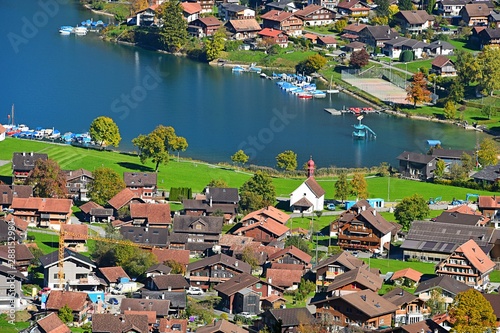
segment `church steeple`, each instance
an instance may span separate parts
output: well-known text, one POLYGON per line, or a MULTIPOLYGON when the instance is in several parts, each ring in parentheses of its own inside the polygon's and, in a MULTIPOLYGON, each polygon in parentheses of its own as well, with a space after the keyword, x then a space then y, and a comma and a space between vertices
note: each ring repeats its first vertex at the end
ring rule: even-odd
POLYGON ((310 160, 307 162, 308 178, 310 177, 314 177, 315 164, 313 160, 312 161, 312 156, 310 156, 310 160))

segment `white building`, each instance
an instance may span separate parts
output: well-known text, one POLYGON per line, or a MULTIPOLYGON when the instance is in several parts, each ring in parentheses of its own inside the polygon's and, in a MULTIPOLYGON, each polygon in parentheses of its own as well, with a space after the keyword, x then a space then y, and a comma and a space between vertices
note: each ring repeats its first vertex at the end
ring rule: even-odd
POLYGON ((7 129, 0 124, 0 141, 1 141, 5 140, 6 130, 7 129))
POLYGON ((291 211, 296 212, 302 212, 311 213, 315 211, 322 211, 324 208, 324 199, 325 191, 317 182, 314 177, 314 172, 315 166, 314 162, 311 157, 307 164, 308 166, 308 178, 295 190, 291 193, 290 198, 290 207, 291 211))

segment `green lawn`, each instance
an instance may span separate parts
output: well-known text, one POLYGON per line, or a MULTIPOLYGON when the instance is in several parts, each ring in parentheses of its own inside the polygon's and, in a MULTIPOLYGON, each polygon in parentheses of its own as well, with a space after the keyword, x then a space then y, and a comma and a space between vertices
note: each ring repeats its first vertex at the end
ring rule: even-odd
POLYGON ((22 330, 28 328, 30 324, 29 322, 16 322, 12 324, 8 322, 10 319, 5 314, 1 314, 0 317, 0 332, 5 333, 17 333, 22 330))
POLYGON ((417 262, 411 262, 388 259, 362 258, 367 263, 369 263, 371 268, 376 268, 380 269, 381 273, 384 274, 388 272, 395 272, 407 268, 412 268, 424 274, 434 274, 434 269, 435 265, 431 263, 417 262))
POLYGON ((47 254, 56 251, 58 248, 59 236, 57 235, 52 234, 48 234, 32 231, 28 231, 28 235, 31 236, 35 236, 35 242, 40 250, 45 254, 47 254))
POLYGON ((236 63, 243 63, 247 64, 254 63, 258 63, 256 65, 277 68, 294 68, 297 63, 316 53, 315 51, 299 51, 290 49, 281 50, 280 54, 270 55, 261 50, 257 50, 245 51, 241 50, 228 52, 223 52, 220 57, 236 63))
POLYGON ((294 302, 294 296, 292 295, 284 295, 283 297, 285 298, 286 302, 286 307, 289 308, 301 308, 306 307, 306 302, 308 299, 309 298, 314 296, 314 293, 312 293, 308 295, 307 296, 304 300, 294 302))
POLYGON ((496 270, 491 273, 490 274, 490 281, 493 282, 500 282, 500 271, 498 270, 496 270))

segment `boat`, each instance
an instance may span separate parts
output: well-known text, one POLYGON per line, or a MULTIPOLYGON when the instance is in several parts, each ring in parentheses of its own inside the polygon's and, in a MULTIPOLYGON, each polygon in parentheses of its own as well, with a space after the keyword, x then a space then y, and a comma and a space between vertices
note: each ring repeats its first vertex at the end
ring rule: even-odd
POLYGON ((261 73, 262 69, 258 67, 256 67, 256 63, 253 63, 249 66, 248 71, 250 72, 261 73))
POLYGON ((59 30, 59 33, 62 35, 67 35, 71 34, 74 28, 75 27, 69 26, 61 26, 59 30))
POLYGON ((314 98, 324 98, 326 97, 326 93, 320 90, 315 90, 317 91, 312 92, 314 98))
POLYGON ((246 69, 241 66, 236 66, 232 68, 232 72, 235 73, 241 73, 245 71, 245 70, 246 69))
POLYGON ((61 137, 61 134, 59 130, 54 129, 50 135, 47 137, 50 139, 56 139, 61 137))
POLYGON ((298 98, 301 99, 312 99, 313 97, 314 96, 310 93, 305 92, 303 93, 298 94, 298 98))
POLYGON ((260 77, 265 79, 269 77, 264 73, 262 73, 261 72, 260 77))
POLYGON ((332 89, 333 74, 331 77, 329 88, 330 89, 326 90, 326 93, 331 94, 335 93, 339 93, 339 90, 337 89, 332 89))
POLYGON ((76 27, 73 29, 73 33, 75 33, 77 35, 86 35, 88 31, 89 30, 85 27, 79 26, 81 27, 76 27))

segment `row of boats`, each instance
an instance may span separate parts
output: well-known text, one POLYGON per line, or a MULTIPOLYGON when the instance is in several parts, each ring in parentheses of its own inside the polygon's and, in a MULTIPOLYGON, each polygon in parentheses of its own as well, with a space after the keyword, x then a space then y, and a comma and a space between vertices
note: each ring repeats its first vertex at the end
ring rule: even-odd
POLYGON ((107 24, 100 20, 96 21, 91 20, 93 19, 89 19, 85 21, 83 21, 78 25, 75 27, 67 25, 68 26, 61 26, 59 29, 59 33, 62 35, 68 35, 72 34, 79 35, 85 35, 87 34, 89 30, 97 29, 101 27, 103 28, 107 26, 107 24))
POLYGON ((232 70, 233 73, 240 73, 247 72, 256 73, 260 74, 262 71, 262 69, 258 67, 257 68, 255 63, 253 63, 247 67, 245 67, 238 65, 233 67, 232 70))
POLYGON ((297 74, 279 74, 273 73, 272 79, 278 80, 277 84, 281 89, 294 95, 301 99, 325 98, 327 94, 339 93, 339 90, 329 88, 328 90, 324 91, 316 89, 316 84, 312 83, 313 78, 309 76, 297 74))
POLYGON ((57 140, 66 143, 70 144, 74 143, 87 144, 91 144, 92 140, 89 133, 82 133, 78 134, 69 132, 62 134, 58 130, 53 128, 45 129, 41 127, 36 127, 35 129, 31 129, 27 126, 23 124, 19 125, 3 125, 4 128, 6 128, 6 135, 16 138, 32 139, 39 140, 48 140, 53 141, 57 140))

